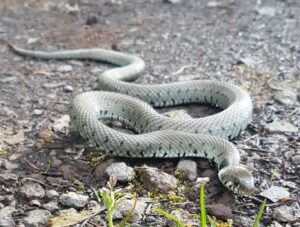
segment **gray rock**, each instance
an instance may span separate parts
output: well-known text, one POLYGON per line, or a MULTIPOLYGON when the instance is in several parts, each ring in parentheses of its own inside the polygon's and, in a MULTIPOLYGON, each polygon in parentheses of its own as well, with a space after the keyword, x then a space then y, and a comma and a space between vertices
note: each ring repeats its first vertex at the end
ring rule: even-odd
POLYGON ((58 72, 69 72, 73 70, 73 67, 70 65, 61 65, 63 66, 59 66, 57 69, 58 72))
POLYGON ((271 227, 283 227, 281 224, 276 221, 273 221, 270 226, 271 227))
POLYGON ((300 155, 296 155, 292 157, 291 158, 292 163, 296 165, 300 165, 300 155))
POLYGON ((281 91, 280 91, 276 93, 275 92, 274 99, 277 101, 287 107, 289 107, 293 105, 297 102, 297 94, 293 91, 290 89, 285 89, 281 91))
POLYGON ((186 159, 184 160, 180 160, 177 165, 177 170, 183 174, 188 178, 188 180, 192 181, 196 179, 197 177, 197 163, 195 161, 186 159))
POLYGON ((115 177, 117 181, 123 182, 127 182, 133 179, 135 173, 133 168, 128 166, 123 162, 119 163, 113 163, 107 167, 105 171, 108 176, 113 176, 115 177))
POLYGON ((289 197, 290 194, 285 188, 277 186, 273 186, 268 189, 260 193, 260 195, 271 200, 273 202, 277 202, 282 199, 285 198, 289 197))
POLYGON ((175 177, 160 170, 159 169, 146 166, 143 166, 140 171, 141 180, 146 190, 148 190, 152 192, 156 192, 167 193, 172 190, 174 190, 177 186, 178 182, 176 178, 175 177))
POLYGON ((12 216, 13 212, 15 212, 15 207, 11 206, 7 206, 3 208, 0 211, 0 226, 6 227, 15 226, 15 223, 12 216))
POLYGON ((27 44, 32 44, 36 43, 39 39, 40 38, 35 38, 31 37, 33 38, 28 38, 27 40, 27 44))
POLYGON ((62 115, 60 118, 56 119, 55 120, 51 128, 52 128, 54 132, 64 133, 66 134, 68 132, 69 128, 70 119, 69 115, 62 115))
POLYGON ((123 216, 121 212, 121 210, 120 212, 117 208, 113 213, 112 216, 114 217, 111 217, 115 220, 116 219, 122 219, 123 217, 123 216))
POLYGON ((40 207, 41 206, 41 202, 39 200, 33 199, 35 200, 32 200, 28 203, 32 206, 40 207))
POLYGON ((296 221, 297 219, 296 215, 295 215, 293 210, 292 207, 285 205, 278 207, 274 209, 273 214, 274 215, 272 215, 275 220, 279 222, 284 222, 291 223, 296 221))
POLYGON ((73 213, 73 214, 78 212, 77 211, 77 210, 73 208, 68 208, 70 209, 64 209, 59 211, 58 214, 59 215, 61 215, 73 213))
POLYGON ((187 192, 187 196, 188 196, 190 200, 194 200, 199 199, 199 191, 202 184, 206 184, 209 183, 210 179, 209 177, 198 177, 196 181, 192 183, 192 185, 188 188, 187 192))
POLYGON ((50 199, 52 199, 58 197, 59 193, 55 190, 53 189, 50 190, 46 192, 46 197, 50 199))
POLYGON ((66 206, 76 208, 82 208, 87 204, 89 197, 85 195, 78 194, 74 192, 70 192, 66 194, 63 194, 60 198, 61 203, 66 206))
POLYGON ((39 116, 43 115, 44 111, 45 110, 39 109, 35 109, 33 112, 34 117, 35 116, 39 116))
POLYGON ((18 180, 18 179, 17 175, 16 175, 11 172, 7 170, 5 170, 0 172, 0 183, 5 185, 8 186, 15 186, 17 184, 18 180))
POLYGON ((65 92, 73 92, 73 90, 74 90, 72 86, 68 85, 65 85, 63 89, 65 92))
POLYGON ((36 209, 38 210, 33 210, 28 212, 27 217, 26 216, 23 220, 23 224, 24 223, 26 227, 31 227, 46 226, 46 225, 48 221, 52 216, 51 212, 47 211, 49 210, 36 209))
POLYGON ((105 160, 105 161, 98 164, 95 169, 94 174, 97 179, 101 180, 105 179, 105 178, 107 175, 105 171, 107 167, 111 165, 114 161, 114 159, 109 159, 105 160))
POLYGON ((59 210, 59 207, 57 202, 53 201, 52 201, 50 202, 49 202, 43 205, 43 209, 44 207, 45 209, 51 211, 49 212, 53 212, 59 210))
POLYGON ((270 16, 272 16, 270 17, 275 16, 276 12, 276 8, 268 6, 262 6, 264 7, 260 7, 255 10, 261 15, 270 16))
POLYGON ((42 198, 45 196, 45 191, 41 185, 37 183, 26 183, 19 189, 19 193, 20 195, 25 197, 29 199, 42 198))
POLYGON ((298 131, 298 128, 295 126, 285 121, 275 120, 273 122, 266 125, 265 128, 268 132, 273 133, 294 133, 298 131))
MULTIPOLYGON (((170 214, 177 218, 180 221, 184 224, 193 226, 195 226, 191 224, 193 223, 190 217, 191 215, 188 211, 184 210, 172 210, 170 214)), ((167 224, 167 226, 171 227, 175 227, 178 226, 175 221, 171 220, 173 219, 168 219, 167 224)), ((198 224, 194 225, 197 226, 197 225, 198 224)))
POLYGON ((233 217, 232 209, 230 207, 223 205, 225 204, 218 203, 216 204, 210 205, 206 205, 207 212, 212 216, 214 216, 219 219, 223 220, 232 219, 233 217))
MULTIPOLYGON (((142 199, 138 199, 135 209, 130 219, 130 222, 135 223, 139 221, 141 219, 145 209, 147 206, 146 202, 142 199)), ((117 206, 117 210, 121 213, 123 217, 127 216, 134 204, 134 200, 122 200, 117 206)))

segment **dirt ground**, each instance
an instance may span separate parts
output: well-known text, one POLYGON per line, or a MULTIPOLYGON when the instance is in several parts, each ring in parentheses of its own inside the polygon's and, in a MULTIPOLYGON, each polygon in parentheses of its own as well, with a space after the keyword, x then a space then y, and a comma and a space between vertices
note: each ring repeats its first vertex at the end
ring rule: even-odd
MULTIPOLYGON (((39 183, 46 192, 54 188, 60 195, 69 191, 79 192, 92 198, 91 188, 99 188, 105 185, 108 178, 103 175, 102 159, 97 159, 98 154, 81 138, 69 128, 67 116, 68 105, 76 94, 95 89, 98 75, 112 66, 89 61, 44 61, 21 57, 11 52, 7 46, 7 42, 29 49, 53 51, 51 50, 97 47, 117 50, 137 55, 146 61, 146 70, 136 82, 147 84, 168 83, 180 80, 201 79, 211 79, 222 80, 236 84, 249 92, 254 103, 253 122, 244 133, 233 141, 241 151, 242 160, 251 170, 255 178, 256 189, 254 194, 247 197, 233 194, 225 189, 217 180, 207 188, 207 204, 227 207, 218 214, 211 211, 212 215, 233 219, 234 226, 251 226, 263 198, 267 196, 267 207, 261 221, 261 226, 300 226, 300 139, 299 135, 300 119, 300 2, 296 0, 270 0, 266 1, 252 0, 197 1, 129 0, 23 0, 0 0, 0 168, 0 217, 10 208, 11 226, 31 223, 26 218, 30 212, 36 209, 45 209, 44 204, 56 199, 41 197, 20 196, 20 190, 28 182, 39 183)), ((166 196, 151 197, 138 179, 135 186, 139 197, 153 200, 170 212, 181 207, 192 215, 198 212, 196 200, 177 192, 185 201, 174 203, 166 196)), ((135 169, 145 164, 155 167, 174 176, 178 159, 139 160, 131 159, 113 159, 105 158, 106 162, 124 162, 135 169)), ((168 222, 164 218, 148 211, 131 226, 165 226, 168 222)), ((216 170, 205 160, 193 159, 198 165, 198 177, 212 176, 216 170)), ((215 113, 214 107, 185 107, 192 116, 198 117, 215 113)), ((98 219, 74 226, 102 226, 106 215, 100 215, 98 219)), ((66 206, 57 200, 58 208, 50 212, 54 217, 66 206)), ((194 182, 180 181, 180 187, 187 187, 194 182)), ((129 183, 118 183, 118 188, 126 189, 129 183)))

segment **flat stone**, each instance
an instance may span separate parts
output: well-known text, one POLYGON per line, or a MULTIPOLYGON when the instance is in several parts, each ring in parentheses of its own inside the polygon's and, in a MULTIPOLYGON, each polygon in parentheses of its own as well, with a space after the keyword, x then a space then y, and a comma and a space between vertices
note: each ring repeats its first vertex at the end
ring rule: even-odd
POLYGON ((255 10, 261 15, 268 16, 275 16, 276 12, 276 8, 268 6, 262 6, 264 7, 260 7, 255 10))
MULTIPOLYGON (((191 220, 191 215, 188 211, 184 210, 172 210, 170 214, 177 218, 180 221, 188 226, 197 226, 198 220, 191 220)), ((173 219, 168 219, 167 224, 167 226, 172 227, 176 227, 178 226, 175 221, 171 220, 173 219)))
POLYGON ((276 93, 275 92, 274 99, 277 101, 287 107, 293 106, 297 101, 297 96, 296 92, 295 92, 290 89, 285 89, 281 91, 280 91, 276 93))
POLYGON ((271 227, 283 227, 281 224, 276 221, 273 221, 270 226, 271 227))
POLYGON ((173 176, 160 170, 156 168, 145 166, 143 166, 140 171, 141 181, 143 184, 146 190, 148 190, 152 192, 156 192, 167 193, 172 190, 173 190, 177 187, 178 183, 177 179, 173 176))
POLYGON ((285 121, 275 120, 271 123, 266 125, 265 128, 269 133, 296 133, 298 130, 299 129, 295 126, 285 121))
POLYGON ((43 205, 43 208, 50 211, 51 212, 53 212, 59 210, 59 208, 58 203, 54 201, 51 201, 43 205))
POLYGON ((277 202, 282 199, 284 198, 288 198, 290 194, 285 188, 278 186, 273 186, 268 189, 260 193, 260 195, 271 200, 273 202, 277 202))
POLYGON ((58 215, 64 215, 72 213, 74 214, 77 213, 77 210, 73 208, 68 208, 70 209, 65 209, 58 211, 58 215))
POLYGON ((69 193, 61 195, 60 198, 61 203, 66 206, 76 208, 82 208, 87 204, 89 197, 85 195, 83 195, 73 192, 69 192, 69 193))
POLYGON ((197 163, 195 161, 187 159, 183 159, 185 160, 180 160, 177 165, 177 171, 178 171, 184 175, 188 180, 192 181, 196 179, 197 177, 197 163))
POLYGON ((233 217, 232 209, 230 207, 223 205, 225 204, 217 203, 219 204, 207 205, 206 206, 207 211, 211 216, 215 216, 218 219, 225 220, 230 219, 234 218, 233 217))
POLYGON ((38 210, 33 210, 28 212, 27 217, 24 218, 23 221, 26 227, 35 227, 42 226, 46 225, 48 221, 52 216, 51 212, 47 211, 49 210, 36 209, 38 210))
POLYGON ((12 216, 13 212, 17 211, 16 210, 15 207, 11 206, 7 206, 1 209, 0 210, 0 226, 6 227, 11 226, 15 226, 15 223, 12 216))
POLYGON ((272 215, 275 220, 279 222, 284 222, 291 223, 296 221, 297 219, 296 215, 295 215, 293 210, 290 206, 284 205, 279 207, 278 207, 274 209, 273 214, 274 215, 272 215))
POLYGON ((14 186, 16 185, 18 181, 18 176, 13 173, 7 170, 1 171, 0 172, 0 183, 5 185, 8 186, 14 186))
POLYGON ((292 163, 296 165, 300 165, 300 155, 296 155, 292 157, 291 158, 292 163))
POLYGON ((43 198, 45 195, 45 191, 41 185, 37 183, 25 183, 19 190, 19 194, 22 196, 26 197, 28 199, 43 198))
POLYGON ((115 177, 117 181, 123 182, 127 182, 133 179, 135 173, 133 168, 128 166, 123 162, 119 163, 113 163, 107 167, 105 171, 108 176, 113 176, 115 177))
MULTIPOLYGON (((130 216, 130 221, 131 223, 135 223, 137 222, 141 219, 145 209, 147 206, 146 202, 142 199, 138 199, 136 205, 135 209, 131 217, 130 216)), ((117 210, 121 213, 123 217, 127 216, 134 204, 134 200, 128 200, 128 199, 120 202, 117 206, 117 210)))

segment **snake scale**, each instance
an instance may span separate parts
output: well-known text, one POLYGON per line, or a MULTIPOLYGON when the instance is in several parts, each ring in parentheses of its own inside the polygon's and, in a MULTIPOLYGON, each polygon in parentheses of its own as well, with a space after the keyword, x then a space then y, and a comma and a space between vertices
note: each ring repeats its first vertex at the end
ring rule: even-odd
POLYGON ((218 166, 218 176, 223 185, 236 193, 245 194, 251 193, 254 188, 253 177, 247 168, 240 163, 239 151, 233 144, 227 141, 239 135, 252 120, 252 102, 248 93, 236 86, 229 83, 210 80, 197 80, 154 85, 142 85, 128 82, 135 80, 143 71, 145 66, 144 61, 136 56, 99 48, 70 50, 51 52, 32 51, 23 49, 10 45, 11 49, 16 53, 25 56, 43 59, 54 59, 58 60, 71 59, 86 59, 105 62, 120 66, 106 71, 98 77, 98 91, 92 91, 79 94, 75 97, 71 105, 69 113, 73 124, 80 134, 102 151, 112 156, 131 157, 165 158, 182 157, 200 157, 207 158, 218 166), (209 117, 185 119, 176 119, 164 116, 155 111, 152 107, 162 107, 173 106, 193 103, 207 103, 211 105, 220 107, 222 111, 209 117), (101 121, 103 119, 113 119, 124 123, 138 133, 133 135, 120 132, 107 126, 101 121))

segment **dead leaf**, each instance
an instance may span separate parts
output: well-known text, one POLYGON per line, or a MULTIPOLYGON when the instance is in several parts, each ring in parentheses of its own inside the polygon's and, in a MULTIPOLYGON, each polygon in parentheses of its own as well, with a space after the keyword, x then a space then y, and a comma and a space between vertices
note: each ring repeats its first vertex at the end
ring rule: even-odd
POLYGON ((96 206, 89 210, 85 210, 78 213, 65 213, 61 215, 50 219, 50 221, 49 226, 54 227, 60 227, 71 226, 84 221, 88 219, 105 210, 105 208, 101 206, 96 206))

